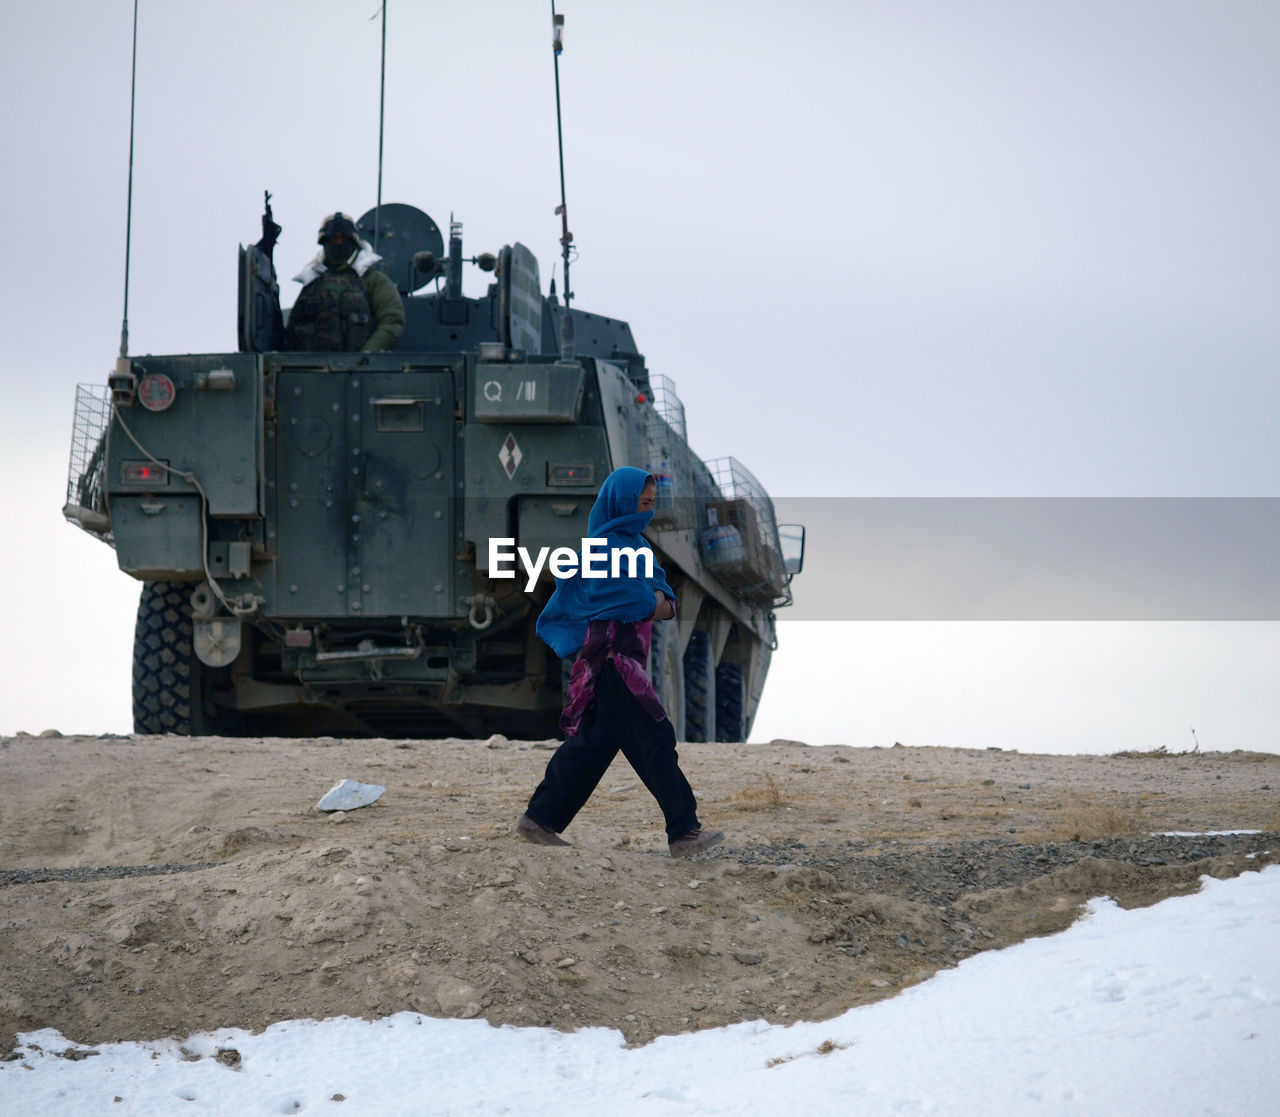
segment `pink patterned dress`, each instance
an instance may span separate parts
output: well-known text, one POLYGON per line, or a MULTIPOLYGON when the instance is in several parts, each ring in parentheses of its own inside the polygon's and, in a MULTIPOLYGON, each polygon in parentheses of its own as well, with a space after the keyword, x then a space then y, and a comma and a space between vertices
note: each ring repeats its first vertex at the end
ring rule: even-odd
POLYGON ((573 664, 567 698, 562 712, 561 727, 567 737, 577 736, 583 715, 594 697, 596 680, 606 661, 612 658, 616 670, 628 689, 643 709, 659 722, 665 720, 667 716, 646 671, 653 627, 653 621, 625 622, 609 619, 590 622, 586 639, 573 664))

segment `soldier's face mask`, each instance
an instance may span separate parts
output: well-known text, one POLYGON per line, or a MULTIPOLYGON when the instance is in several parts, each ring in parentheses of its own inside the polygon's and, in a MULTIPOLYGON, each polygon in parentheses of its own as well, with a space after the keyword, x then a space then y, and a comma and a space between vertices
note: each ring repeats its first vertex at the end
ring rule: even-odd
POLYGON ((343 234, 335 234, 325 239, 323 243, 323 249, 325 264, 329 267, 338 267, 348 262, 355 253, 357 246, 355 240, 343 234))

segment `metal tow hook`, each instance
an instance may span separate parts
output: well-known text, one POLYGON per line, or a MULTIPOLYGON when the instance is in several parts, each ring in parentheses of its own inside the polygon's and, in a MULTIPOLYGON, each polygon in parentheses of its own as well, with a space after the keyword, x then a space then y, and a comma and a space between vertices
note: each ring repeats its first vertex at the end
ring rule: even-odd
POLYGON ((462 600, 470 602, 469 624, 476 630, 483 630, 490 626, 496 617, 494 608, 495 600, 491 595, 476 595, 462 600), (478 611, 483 606, 484 613, 483 618, 480 617, 478 611))

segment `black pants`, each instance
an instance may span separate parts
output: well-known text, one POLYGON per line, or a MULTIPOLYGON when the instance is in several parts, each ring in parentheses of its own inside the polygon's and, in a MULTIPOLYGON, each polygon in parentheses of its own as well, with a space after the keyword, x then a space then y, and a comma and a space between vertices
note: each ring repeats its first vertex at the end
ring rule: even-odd
POLYGON ((662 809, 669 841, 680 838, 698 827, 695 798, 686 777, 679 768, 674 729, 669 718, 658 723, 640 706, 608 659, 596 680, 594 698, 584 713, 577 736, 567 738, 548 763, 544 777, 531 798, 526 814, 536 822, 558 832, 565 829, 584 805, 620 749, 662 809))

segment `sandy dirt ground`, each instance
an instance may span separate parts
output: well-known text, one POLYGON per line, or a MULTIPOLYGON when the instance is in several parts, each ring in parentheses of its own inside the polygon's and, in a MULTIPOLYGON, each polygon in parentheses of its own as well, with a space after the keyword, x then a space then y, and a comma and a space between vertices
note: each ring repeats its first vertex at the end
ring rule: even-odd
POLYGON ((973 954, 1067 927, 1089 897, 1106 894, 1129 907, 1196 890, 1201 874, 1223 877, 1258 869, 1280 854, 1280 757, 1249 753, 1059 757, 993 750, 815 748, 792 742, 681 745, 682 762, 700 799, 702 821, 727 831, 725 844, 694 860, 669 858, 656 805, 620 757, 567 835, 573 849, 534 848, 511 833, 555 742, 224 739, 163 737, 77 738, 22 736, 0 740, 0 1047, 8 1052, 15 1033, 49 1026, 84 1044, 338 1015, 374 1017, 406 1010, 520 1025, 617 1027, 632 1041, 761 1017, 773 1022, 822 1019, 893 993, 973 954), (339 816, 317 811, 318 799, 343 777, 387 787, 378 803, 339 816))

